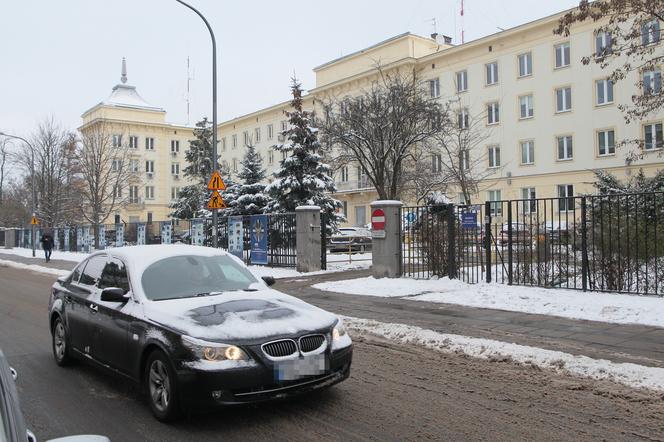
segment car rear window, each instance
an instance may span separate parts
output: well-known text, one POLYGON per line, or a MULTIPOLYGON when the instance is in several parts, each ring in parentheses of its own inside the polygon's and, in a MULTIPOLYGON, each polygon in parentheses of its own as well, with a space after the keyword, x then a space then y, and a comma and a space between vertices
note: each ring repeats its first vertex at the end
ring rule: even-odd
POLYGON ((251 285, 258 282, 245 266, 241 265, 232 258, 224 255, 210 256, 184 255, 162 259, 150 265, 143 273, 141 279, 143 290, 147 298, 153 300, 160 300, 191 297, 211 293, 251 289, 251 285))

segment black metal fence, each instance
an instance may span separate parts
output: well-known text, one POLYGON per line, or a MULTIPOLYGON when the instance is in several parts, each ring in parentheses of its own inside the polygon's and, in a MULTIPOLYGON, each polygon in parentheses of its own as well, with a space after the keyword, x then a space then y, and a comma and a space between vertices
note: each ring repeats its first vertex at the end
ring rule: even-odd
MULTIPOLYGON (((95 249, 95 244, 98 239, 98 249, 145 244, 177 243, 212 246, 213 225, 211 219, 176 220, 112 224, 101 224, 97 230, 89 225, 60 226, 50 229, 54 237, 56 251, 88 252, 95 249)), ((296 234, 295 225, 296 219, 294 213, 267 214, 267 251, 268 265, 278 267, 296 267, 296 234)), ((242 216, 242 256, 245 263, 251 264, 251 244, 252 216, 242 216)), ((220 217, 217 224, 218 247, 229 250, 229 227, 230 217, 220 217)), ((30 229, 17 229, 16 247, 30 247, 30 229)), ((36 237, 38 242, 42 230, 38 230, 36 237)))
POLYGON ((642 194, 625 194, 496 201, 489 201, 482 205, 403 207, 401 217, 403 238, 402 257, 402 275, 415 277, 457 277, 469 283, 475 283, 482 280, 518 285, 653 295, 664 295, 664 192, 642 194))

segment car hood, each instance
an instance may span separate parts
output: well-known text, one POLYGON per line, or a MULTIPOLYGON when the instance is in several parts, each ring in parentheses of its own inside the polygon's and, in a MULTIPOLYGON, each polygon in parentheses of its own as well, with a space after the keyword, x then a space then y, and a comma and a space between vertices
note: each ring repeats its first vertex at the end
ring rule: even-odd
POLYGON ((296 298, 268 288, 255 291, 244 291, 228 292, 214 296, 157 301, 149 301, 145 306, 144 313, 149 320, 192 337, 218 342, 250 340, 280 335, 291 335, 330 327, 338 320, 335 315, 296 298))

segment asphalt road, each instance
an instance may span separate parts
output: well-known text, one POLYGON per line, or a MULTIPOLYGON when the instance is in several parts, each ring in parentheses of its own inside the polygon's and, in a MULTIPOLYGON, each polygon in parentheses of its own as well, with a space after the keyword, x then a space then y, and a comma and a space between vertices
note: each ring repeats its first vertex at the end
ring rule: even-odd
POLYGON ((664 398, 660 395, 641 392, 610 383, 576 379, 514 364, 509 361, 480 361, 454 355, 444 355, 417 348, 398 345, 371 337, 356 336, 354 363, 351 379, 329 390, 286 402, 227 409, 190 417, 176 424, 166 425, 154 420, 136 388, 119 379, 82 364, 64 369, 56 366, 51 355, 46 311, 49 287, 54 278, 31 272, 0 267, 0 343, 10 362, 19 372, 18 385, 27 422, 41 440, 71 434, 92 433, 108 435, 114 441, 305 440, 622 440, 662 440, 664 436, 664 398))

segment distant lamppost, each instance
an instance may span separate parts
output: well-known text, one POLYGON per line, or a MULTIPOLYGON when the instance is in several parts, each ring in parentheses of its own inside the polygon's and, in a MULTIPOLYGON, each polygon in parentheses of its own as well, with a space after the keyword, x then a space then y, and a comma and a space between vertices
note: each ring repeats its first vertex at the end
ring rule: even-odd
MULTIPOLYGON (((209 23, 202 13, 190 5, 181 0, 175 0, 195 12, 204 22, 210 34, 212 43, 212 91, 213 113, 213 132, 212 151, 213 159, 212 163, 214 172, 218 169, 217 148, 217 74, 216 51, 216 40, 212 29, 209 23)), ((217 209, 213 209, 213 245, 216 249, 218 245, 217 222, 217 209)))
MULTIPOLYGON (((34 149, 32 145, 25 139, 19 136, 11 135, 1 132, 0 131, 0 135, 8 138, 20 140, 29 146, 31 153, 31 174, 32 196, 32 216, 34 217, 36 214, 36 205, 35 182, 35 174, 34 149)), ((35 257, 35 225, 31 223, 31 234, 32 256, 35 257)))

